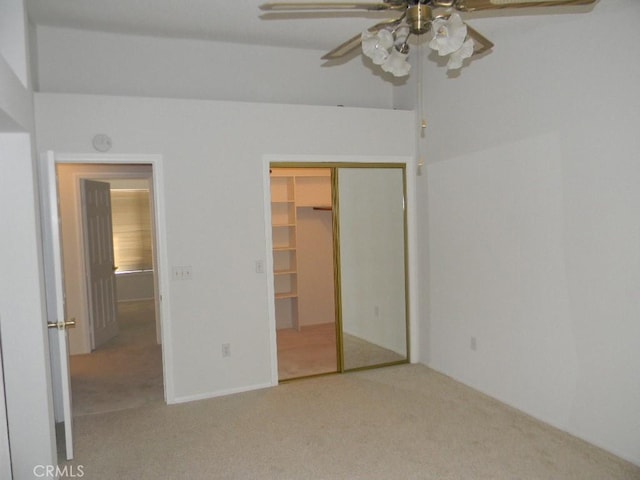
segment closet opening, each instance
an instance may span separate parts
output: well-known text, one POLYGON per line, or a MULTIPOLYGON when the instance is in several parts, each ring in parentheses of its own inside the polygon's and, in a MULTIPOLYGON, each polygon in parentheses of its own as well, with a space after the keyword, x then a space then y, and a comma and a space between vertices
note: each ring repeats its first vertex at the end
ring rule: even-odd
POLYGON ((332 168, 271 168, 271 205, 273 245, 273 265, 278 363, 278 375, 280 381, 303 377, 338 372, 338 356, 335 299, 332 193, 332 168))
POLYGON ((278 371, 278 381, 390 365, 409 362, 408 317, 406 198, 405 164, 306 164, 272 163, 270 168, 271 214, 273 261, 273 275, 278 371))

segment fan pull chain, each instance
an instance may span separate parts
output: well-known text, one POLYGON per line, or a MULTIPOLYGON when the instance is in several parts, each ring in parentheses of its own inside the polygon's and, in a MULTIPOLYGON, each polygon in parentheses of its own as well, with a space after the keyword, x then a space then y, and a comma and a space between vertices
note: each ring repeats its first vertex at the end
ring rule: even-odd
POLYGON ((427 122, 424 118, 423 107, 423 58, 422 43, 419 37, 417 39, 417 65, 418 73, 416 82, 417 92, 417 114, 419 122, 419 134, 416 138, 416 146, 418 174, 421 174, 421 167, 425 165, 425 160, 422 155, 422 140, 425 136, 425 131, 427 126, 427 122))

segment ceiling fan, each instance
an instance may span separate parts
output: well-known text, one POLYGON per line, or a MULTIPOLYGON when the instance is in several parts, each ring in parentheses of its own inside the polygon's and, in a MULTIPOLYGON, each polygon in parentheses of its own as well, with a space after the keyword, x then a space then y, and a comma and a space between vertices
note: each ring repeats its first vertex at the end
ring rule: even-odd
POLYGON ((397 77, 406 76, 409 72, 410 66, 406 60, 409 52, 408 38, 412 35, 418 36, 431 32, 433 37, 428 45, 442 56, 449 56, 448 69, 460 68, 464 59, 480 54, 492 48, 494 44, 477 31, 464 23, 457 12, 471 12, 520 8, 573 6, 594 4, 597 0, 384 0, 380 2, 356 3, 344 2, 335 3, 327 2, 304 3, 300 2, 286 3, 267 3, 260 6, 261 10, 274 11, 319 11, 340 10, 387 11, 395 16, 374 25, 361 34, 356 35, 324 55, 321 59, 330 60, 339 58, 361 46, 364 54, 386 71, 397 77))

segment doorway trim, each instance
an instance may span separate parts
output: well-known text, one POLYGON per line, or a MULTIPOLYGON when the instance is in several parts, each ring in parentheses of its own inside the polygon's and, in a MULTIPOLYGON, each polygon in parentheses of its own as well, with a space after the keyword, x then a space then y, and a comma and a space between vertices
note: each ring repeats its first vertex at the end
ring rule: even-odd
POLYGON ((55 164, 93 164, 126 165, 137 164, 150 165, 152 169, 150 182, 153 195, 153 220, 155 231, 155 256, 157 285, 155 286, 156 304, 159 310, 159 321, 161 329, 164 395, 165 403, 170 404, 175 403, 175 396, 173 372, 173 356, 171 340, 171 332, 172 332, 169 303, 169 295, 165 295, 164 290, 169 286, 169 274, 168 257, 166 249, 166 228, 164 198, 163 156, 159 154, 124 154, 60 153, 54 152, 55 164))
MULTIPOLYGON (((418 257, 416 198, 416 179, 415 158, 410 156, 336 155, 331 154, 319 155, 266 154, 262 156, 263 178, 263 193, 265 237, 265 272, 273 272, 270 185, 270 164, 289 164, 293 166, 338 167, 345 167, 349 164, 399 164, 405 166, 406 196, 407 205, 406 212, 407 246, 406 259, 406 272, 408 283, 407 324, 410 335, 407 347, 409 352, 409 363, 415 363, 419 362, 419 340, 420 336, 418 322, 419 313, 418 308, 418 272, 420 263, 418 257)), ((271 379, 272 385, 278 385, 278 368, 274 286, 273 275, 267 275, 267 290, 271 359, 271 379)))

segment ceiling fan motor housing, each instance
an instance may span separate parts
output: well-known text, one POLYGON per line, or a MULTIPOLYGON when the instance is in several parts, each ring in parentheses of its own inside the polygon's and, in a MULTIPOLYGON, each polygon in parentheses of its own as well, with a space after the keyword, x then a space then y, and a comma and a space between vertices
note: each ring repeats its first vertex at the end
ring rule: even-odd
POLYGON ((409 25, 411 33, 418 35, 424 34, 430 30, 431 26, 431 22, 433 18, 431 9, 427 4, 417 4, 411 5, 407 8, 406 19, 409 25))

